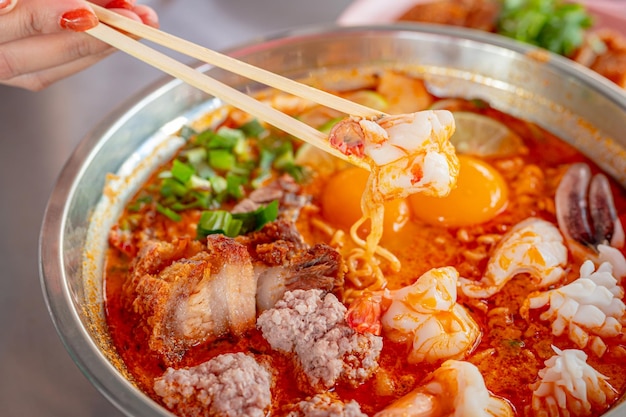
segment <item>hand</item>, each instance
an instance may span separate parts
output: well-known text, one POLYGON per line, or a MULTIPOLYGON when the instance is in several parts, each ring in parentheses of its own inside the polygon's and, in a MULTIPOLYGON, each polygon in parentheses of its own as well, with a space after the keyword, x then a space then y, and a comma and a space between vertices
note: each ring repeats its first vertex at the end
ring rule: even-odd
MULTIPOLYGON (((80 71, 102 59, 114 51, 111 47, 82 32, 98 24, 98 19, 85 0, 0 0, 0 84, 38 91, 61 79, 80 71)), ((134 0, 92 0, 97 3, 126 16, 154 27, 158 27, 158 18, 154 10, 146 6, 134 4, 134 0)))

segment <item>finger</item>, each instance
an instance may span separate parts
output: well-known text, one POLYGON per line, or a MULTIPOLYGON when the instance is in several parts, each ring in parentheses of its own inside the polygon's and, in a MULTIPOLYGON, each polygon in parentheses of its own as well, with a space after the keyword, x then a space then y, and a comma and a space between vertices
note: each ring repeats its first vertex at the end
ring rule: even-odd
POLYGON ((0 15, 3 15, 8 13, 15 8, 16 5, 18 0, 0 0, 0 15))
POLYGON ((111 47, 86 34, 69 32, 62 32, 52 34, 26 38, 5 44, 0 46, 0 80, 8 80, 23 74, 32 73, 59 66, 65 63, 77 60, 84 57, 104 52, 111 47), (35 56, 32 51, 37 51, 35 56))
POLYGON ((0 81, 0 84, 26 89, 32 91, 39 91, 62 79, 81 71, 89 67, 110 55, 115 50, 109 49, 104 52, 79 59, 56 67, 33 73, 23 74, 9 80, 0 81))
MULTIPOLYGON (((30 36, 60 32, 64 29, 69 29, 77 31, 83 31, 95 26, 99 21, 85 0, 30 0, 26 2, 19 0, 7 0, 17 3, 11 13, 0 14, 0 44, 30 36)), ((137 6, 127 0, 121 3, 117 0, 113 2, 97 1, 97 3, 105 3, 123 7, 113 7, 112 10, 131 18, 152 25, 159 21, 154 10, 146 6, 137 6), (139 12, 143 18, 138 16, 139 12), (137 8, 138 13, 134 12, 137 8)))
POLYGON ((91 16, 93 20, 93 27, 97 23, 97 19, 87 4, 82 0, 57 0, 53 1, 45 0, 31 0, 27 1, 19 0, 17 4, 11 12, 0 16, 0 43, 4 43, 29 36, 54 33, 62 31, 60 24, 63 17, 76 20, 80 15, 75 13, 80 10, 84 12, 87 17, 91 16))

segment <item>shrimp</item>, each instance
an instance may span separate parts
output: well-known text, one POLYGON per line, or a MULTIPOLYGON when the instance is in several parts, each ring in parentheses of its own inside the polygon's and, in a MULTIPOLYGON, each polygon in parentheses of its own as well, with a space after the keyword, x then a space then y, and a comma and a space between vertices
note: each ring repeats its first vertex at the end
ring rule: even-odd
POLYGON ((626 306, 622 300, 624 289, 618 285, 617 279, 611 274, 612 266, 608 263, 601 264, 596 271, 593 262, 589 260, 584 262, 580 269, 580 277, 568 285, 541 293, 531 294, 525 303, 524 310, 541 308, 548 304, 550 308, 539 316, 543 320, 552 320, 552 332, 555 336, 559 336, 567 330, 568 337, 581 349, 589 345, 592 351, 600 358, 608 348, 602 338, 619 336, 622 331, 622 326, 626 319, 626 306))
POLYGON ((536 218, 528 218, 515 226, 505 235, 496 248, 488 263, 484 276, 478 282, 460 277, 460 284, 461 290, 466 296, 476 298, 487 298, 492 296, 502 289, 507 282, 519 273, 529 273, 537 282, 537 287, 542 288, 553 284, 561 279, 564 275, 568 257, 568 253, 559 230, 550 222, 536 218))
POLYGON ((385 288, 385 290, 365 293, 351 302, 345 317, 347 324, 358 333, 371 333, 378 336, 382 333, 382 323, 381 321, 382 315, 388 308, 391 302, 391 292, 385 288))
POLYGON ((456 303, 458 273, 454 267, 434 268, 424 274, 413 284, 392 293, 391 303, 381 319, 384 334, 393 342, 411 342, 411 350, 408 357, 409 364, 422 362, 433 363, 443 359, 457 359, 462 357, 476 346, 479 340, 481 333, 477 324, 462 305, 456 303))
POLYGON ((505 401, 490 394, 485 385, 483 377, 477 367, 469 362, 452 360, 447 360, 427 378, 426 383, 418 387, 413 391, 397 400, 375 415, 377 417, 513 417, 512 407, 505 401))
POLYGON ((529 387, 533 390, 532 403, 532 409, 535 416, 540 417, 555 417, 566 416, 579 417, 592 415, 592 411, 604 411, 617 394, 615 390, 608 382, 607 377, 597 371, 586 362, 587 356, 583 351, 574 349, 561 350, 552 345, 552 349, 557 353, 545 362, 546 367, 539 371, 539 380, 529 387))
POLYGON ((455 129, 453 114, 445 110, 430 110, 409 114, 386 116, 374 121, 353 116, 341 121, 334 126, 329 135, 330 144, 343 153, 365 159, 372 168, 372 190, 375 201, 384 201, 399 198, 404 198, 413 193, 422 192, 430 195, 441 196, 447 195, 455 185, 459 169, 459 162, 453 146, 449 140, 455 129))
POLYGON ((361 201, 362 216, 350 229, 350 237, 360 248, 354 261, 368 267, 364 270, 371 270, 371 280, 379 290, 387 285, 375 254, 388 261, 392 270, 397 272, 400 268, 400 261, 390 252, 378 245, 383 234, 384 202, 405 197, 418 192, 436 196, 446 196, 456 184, 459 170, 459 163, 454 147, 449 140, 455 129, 455 123, 451 112, 444 110, 430 110, 410 114, 387 116, 374 120, 351 116, 338 122, 329 133, 329 143, 344 154, 362 159, 372 168, 361 201), (358 229, 368 220, 372 221, 370 232, 364 241, 358 234, 358 229))

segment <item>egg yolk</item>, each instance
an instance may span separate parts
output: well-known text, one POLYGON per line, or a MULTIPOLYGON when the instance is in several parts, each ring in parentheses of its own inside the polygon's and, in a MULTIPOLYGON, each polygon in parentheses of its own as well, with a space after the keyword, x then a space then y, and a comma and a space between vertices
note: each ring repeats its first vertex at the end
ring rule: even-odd
POLYGON ((460 167, 457 185, 447 197, 435 197, 416 194, 410 196, 409 201, 413 215, 417 218, 431 224, 438 224, 448 226, 466 226, 483 223, 493 218, 505 209, 508 199, 508 188, 501 174, 487 163, 479 159, 465 155, 459 155, 460 167))
MULTIPOLYGON (((332 176, 327 183, 321 196, 321 208, 323 218, 335 227, 347 230, 362 216, 361 205, 361 197, 366 186, 369 173, 363 169, 354 167, 345 169, 332 176)), ((410 218, 410 209, 407 200, 403 199, 384 202, 384 209, 383 238, 401 230, 410 218)), ((366 235, 369 231, 369 225, 359 231, 366 235)))

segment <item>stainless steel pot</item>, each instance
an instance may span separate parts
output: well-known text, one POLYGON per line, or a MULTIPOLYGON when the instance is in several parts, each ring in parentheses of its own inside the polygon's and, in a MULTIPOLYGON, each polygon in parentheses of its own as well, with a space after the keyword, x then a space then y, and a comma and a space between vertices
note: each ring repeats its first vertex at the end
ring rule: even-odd
MULTIPOLYGON (((398 26, 350 28, 321 28, 289 33, 231 51, 230 55, 290 77, 299 78, 332 70, 387 65, 399 65, 420 73, 437 95, 485 99, 495 107, 539 124, 581 149, 626 187, 626 93, 594 73, 567 60, 494 35, 456 28, 422 25, 398 26)), ((102 300, 102 268, 107 231, 126 200, 155 165, 169 156, 174 150, 166 138, 186 121, 219 104, 216 100, 178 81, 165 81, 136 98, 105 120, 82 141, 62 171, 47 207, 40 238, 40 258, 42 286, 55 325, 71 356, 90 381, 114 404, 127 415, 171 415, 135 387, 126 377, 124 367, 112 346, 106 329, 102 300)), ((261 86, 220 70, 203 67, 213 76, 244 91, 254 91, 261 86)), ((626 415, 626 406, 618 406, 606 416, 626 415)))

